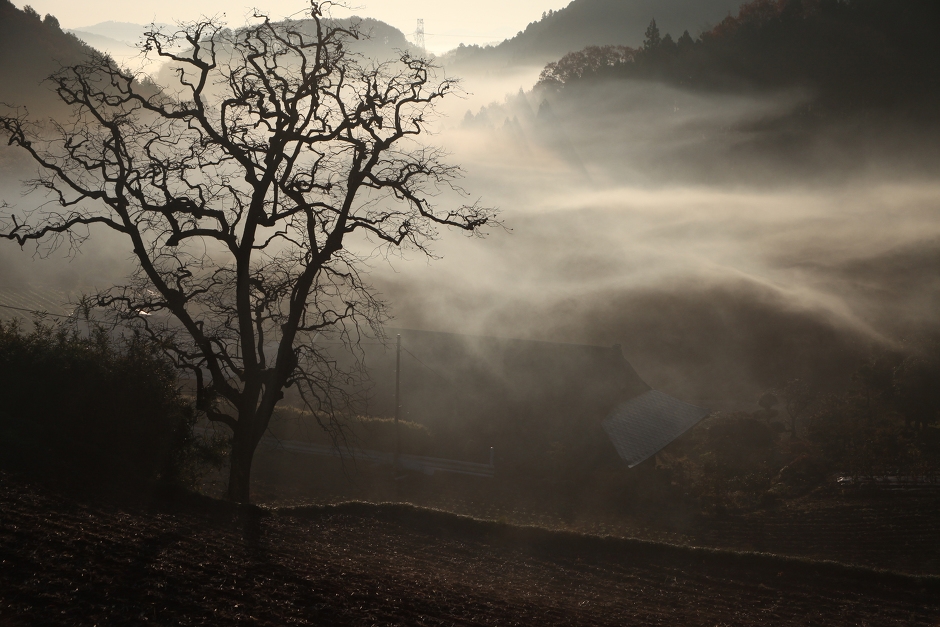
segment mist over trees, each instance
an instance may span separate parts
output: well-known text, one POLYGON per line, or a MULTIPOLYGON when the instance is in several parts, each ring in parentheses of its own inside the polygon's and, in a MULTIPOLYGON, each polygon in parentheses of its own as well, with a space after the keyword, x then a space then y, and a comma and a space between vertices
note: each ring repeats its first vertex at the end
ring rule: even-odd
POLYGON ((539 84, 561 88, 570 87, 579 80, 611 78, 638 78, 662 80, 683 87, 730 90, 748 88, 775 89, 796 87, 809 89, 826 105, 853 108, 866 105, 887 106, 925 110, 940 96, 940 71, 936 63, 940 47, 933 30, 940 21, 940 7, 929 1, 892 2, 873 0, 757 0, 743 5, 737 15, 729 16, 694 40, 686 29, 676 40, 653 21, 648 27, 643 45, 637 48, 595 47, 571 53, 545 67, 539 84))
MULTIPOLYGON (((467 134, 485 129, 522 155, 550 156, 565 164, 585 190, 570 200, 572 218, 557 228, 567 236, 583 223, 643 204, 632 197, 677 195, 676 203, 694 204, 705 189, 728 193, 721 200, 658 218, 672 204, 652 202, 646 210, 658 217, 636 222, 644 236, 629 239, 634 246, 661 246, 659 264, 667 264, 714 233, 729 234, 723 253, 746 241, 774 260, 758 271, 761 262, 736 265, 733 254, 715 256, 734 268, 719 279, 703 271, 701 285, 686 278, 700 269, 691 262, 679 279, 666 273, 638 286, 577 291, 597 274, 613 283, 634 270, 631 262, 617 264, 615 255, 559 255, 559 268, 583 258, 571 287, 579 296, 544 306, 566 311, 564 332, 592 338, 626 337, 638 363, 683 363, 682 373, 669 371, 653 384, 678 386, 695 379, 700 385, 689 397, 759 398, 764 390, 775 389, 775 419, 752 412, 723 412, 733 425, 715 424, 714 437, 704 427, 686 453, 695 468, 697 493, 714 497, 716 481, 729 481, 719 491, 747 494, 753 508, 783 475, 818 487, 825 477, 850 467, 871 475, 933 476, 938 466, 936 428, 918 426, 903 408, 917 406, 923 419, 935 425, 938 414, 925 392, 902 400, 900 390, 938 380, 925 364, 935 360, 936 310, 936 106, 940 90, 940 49, 932 32, 939 18, 935 2, 754 1, 699 35, 689 22, 670 32, 659 19, 646 20, 641 42, 630 45, 593 45, 569 53, 546 66, 536 87, 467 113, 463 124, 467 134), (769 226, 780 214, 799 214, 810 199, 884 184, 889 204, 840 219, 843 207, 875 207, 879 201, 845 196, 802 220, 769 226), (871 345, 882 351, 905 345, 876 393, 860 382, 871 345), (833 310, 799 311, 806 283, 827 284, 833 310), (903 245, 892 239, 897 225, 923 209, 924 228, 903 245), (924 200, 914 208, 894 212, 908 182, 924 186, 924 200), (741 192, 754 213, 724 216, 722 204, 741 192), (759 200, 781 190, 806 192, 785 196, 776 209, 759 200), (647 325, 630 324, 640 301, 649 303, 647 325), (756 442, 753 456, 734 457, 739 439, 756 442), (666 316, 675 316, 675 345, 664 341, 666 316), (675 248, 657 239, 660 232, 684 232, 675 248), (829 280, 821 276, 843 264, 836 259, 845 251, 851 260, 829 280), (784 247, 769 243, 786 231, 794 235, 784 247), (852 236, 841 235, 853 219, 858 220, 852 236), (618 201, 590 196, 599 188, 618 201), (693 360, 702 366, 691 378, 693 360), (854 269, 866 267, 867 279, 854 269)), ((631 237, 626 228, 610 241, 611 248, 631 237)), ((510 324, 511 315, 492 318, 510 324)))
POLYGON ((140 83, 100 54, 83 64, 62 68, 50 79, 73 117, 45 128, 18 112, 0 119, 9 142, 27 152, 42 169, 31 188, 48 193, 52 201, 26 213, 4 212, 2 237, 19 243, 79 246, 89 237, 89 228, 103 227, 127 237, 137 266, 129 284, 98 293, 94 302, 153 341, 195 380, 197 409, 233 429, 228 498, 248 501, 252 457, 286 388, 292 388, 324 428, 338 430, 353 410, 357 367, 343 368, 316 339, 328 336, 352 350, 365 330, 380 337, 385 307, 370 288, 362 266, 375 254, 404 247, 426 253, 440 226, 476 233, 494 218, 494 211, 476 204, 440 209, 430 200, 442 189, 455 190, 459 169, 444 162, 442 152, 413 141, 426 130, 433 103, 452 92, 453 80, 436 78, 429 61, 403 53, 395 63, 372 62, 349 51, 346 42, 362 36, 355 24, 345 27, 325 22, 320 5, 312 3, 308 22, 276 24, 259 15, 257 24, 234 32, 211 20, 147 34, 143 50, 172 62, 177 83, 171 90, 140 83))
POLYGON ((327 1, 280 23, 258 13, 232 30, 217 19, 148 27, 137 58, 97 54, 62 32, 55 18, 0 1, 0 59, 20 65, 30 90, 0 85, 0 208, 0 623, 163 624, 627 624, 861 624, 938 624, 940 471, 940 161, 935 8, 920 0, 758 0, 725 17, 727 0, 575 0, 497 47, 462 47, 435 66, 396 29, 371 19, 329 19, 327 1))
MULTIPOLYGON (((929 59, 934 54, 919 30, 908 42, 902 32, 908 25, 931 18, 929 5, 911 3, 903 9, 873 2, 780 2, 753 2, 696 38, 686 31, 676 39, 667 31, 669 20, 644 21, 637 44, 588 47, 565 55, 545 69, 537 90, 508 97, 504 105, 494 105, 466 118, 464 129, 471 132, 495 126, 533 156, 546 146, 566 161, 581 192, 605 187, 604 167, 622 184, 636 164, 659 175, 652 184, 775 185, 784 182, 806 182, 806 170, 816 170, 823 179, 834 170, 816 167, 809 150, 786 153, 776 144, 766 143, 756 159, 741 150, 737 130, 751 142, 795 106, 803 117, 823 111, 819 103, 852 107, 872 104, 863 98, 852 100, 829 75, 835 73, 865 92, 875 92, 889 71, 841 73, 841 64, 866 59, 875 67, 890 68, 894 58, 902 69, 918 49, 929 59), (815 98, 790 102, 778 95, 788 89, 812 91, 815 98), (759 94, 763 100, 722 99, 722 94, 759 94), (723 149, 727 143, 740 152, 738 161, 724 160, 723 149), (793 174, 776 165, 787 161, 804 165, 793 174), (642 158, 631 162, 616 150, 633 151, 642 158), (626 131, 655 129, 648 137, 630 135, 626 131), (828 60, 827 45, 843 52, 828 60), (770 172, 764 180, 753 175, 760 168, 770 172), (701 110, 715 119, 696 117, 701 110)), ((905 307, 911 290, 897 286, 897 276, 932 263, 928 243, 916 242, 911 249, 888 250, 872 247, 870 262, 885 267, 883 282, 896 286, 891 312, 887 303, 869 328, 868 300, 855 300, 857 320, 841 317, 817 302, 794 302, 793 293, 761 278, 738 277, 732 282, 669 277, 635 288, 591 287, 594 279, 617 281, 613 274, 626 271, 598 252, 612 242, 598 243, 605 236, 625 248, 628 237, 612 232, 592 235, 588 252, 598 257, 564 261, 578 295, 545 316, 545 327, 566 341, 602 344, 629 336, 633 352, 657 383, 692 398, 749 399, 773 385, 778 393, 778 422, 801 443, 809 440, 811 418, 827 394, 841 394, 857 360, 867 352, 871 328, 892 334, 922 329, 921 308, 911 306, 901 317, 894 314, 905 307), (787 387, 793 382, 817 386, 810 407, 789 403, 794 412, 787 411, 787 387)), ((216 290, 222 284, 204 274, 198 278, 182 277, 179 269, 209 271, 188 257, 176 268, 164 267, 170 289, 178 279, 192 292, 195 309, 224 312, 228 322, 212 332, 234 347, 243 341, 236 311, 216 290)), ((161 328, 173 306, 169 299, 147 293, 146 271, 123 290, 102 295, 101 303, 110 304, 130 321, 150 328, 160 340, 171 325, 161 328)), ((380 40, 346 40, 344 49, 350 58, 383 57, 401 38, 377 24, 322 20, 327 28, 371 30, 380 40)), ((451 326, 486 334, 499 327, 514 336, 534 332, 525 315, 512 318, 511 306, 528 311, 516 301, 484 321, 453 318, 451 326)), ((409 324, 434 327, 449 310, 422 306, 421 286, 406 286, 400 299, 409 324)), ((857 257, 814 265, 815 278, 853 286, 862 285, 871 271, 850 269, 857 257)), ((919 61, 897 75, 895 102, 908 105, 918 99, 906 97, 920 75, 926 86, 920 95, 928 99, 931 67, 919 61)), ((202 229, 211 223, 212 198, 205 204, 187 194, 179 209, 194 228, 202 229)), ((199 385, 198 403, 203 411, 232 407, 209 378, 199 385)), ((520 221, 515 244, 527 237, 523 231, 538 232, 532 239, 542 246, 551 235, 544 215, 520 221)), ((371 301, 365 274, 355 289, 363 299, 355 302, 359 312, 371 306, 378 319, 385 315, 382 301, 371 301)), ((193 76, 178 59, 166 64, 156 81, 168 85, 182 68, 184 78, 193 76)), ((242 30, 218 39, 219 56, 228 64, 242 30)), ((191 368, 194 376, 208 376, 198 366, 202 351, 187 352, 178 362, 191 368)), ((225 168, 200 156, 188 162, 221 177, 225 168)), ((315 410, 304 414, 338 433, 338 424, 328 414, 315 410)), ((279 27, 309 34, 317 26, 310 20, 298 20, 279 27)), ((182 223, 177 234, 170 224, 164 242, 180 245, 188 227, 182 223)), ((265 343, 251 342, 257 353, 272 358, 269 329, 264 331, 265 343)), ((331 358, 324 342, 311 340, 304 350, 331 358)), ((256 295, 265 308, 291 290, 276 288, 272 297, 256 295)), ((180 177, 184 184, 219 191, 223 186, 180 177)), ((569 232, 578 220, 554 216, 560 231, 569 232)), ((263 320, 273 329, 289 311, 289 307, 263 320)), ((210 81, 204 92, 208 101, 222 97, 210 81)), ((363 374, 336 368, 334 381, 363 374)), ((703 211, 717 212, 726 199, 719 197, 703 211)), ((540 24, 570 18, 547 12, 540 24)), ((672 228, 667 218, 654 231, 651 238, 672 228)), ((183 195, 155 186, 159 194, 180 200, 183 195)), ((739 215, 723 218, 752 229, 739 215)), ((493 263, 512 265, 497 252, 492 255, 493 263)), ((240 378, 238 356, 235 370, 225 374, 232 380, 240 378)), ((128 83, 142 94, 155 86, 128 83)), ((783 264, 804 264, 797 252, 783 264)), ((166 155, 160 155, 160 168, 170 172, 166 155)), ((337 415, 354 411, 352 398, 337 415)), ((171 245, 163 260, 178 259, 171 245)), ((136 129, 151 121, 146 110, 136 129)), ((796 195, 787 202, 802 203, 808 197, 796 195)), ((291 186, 277 191, 281 203, 291 186)), ((901 415, 894 407, 891 425, 901 415)), ((532 292, 545 290, 536 280, 532 292)), ((226 423, 224 410, 215 416, 226 423)), ((330 185, 313 177, 314 185, 330 185)), ((589 209, 582 215, 601 216, 589 209)), ((307 329, 316 338, 315 324, 307 329)), ((793 233, 793 241, 807 233, 793 233)), ((476 296, 463 296, 470 303, 476 296)))

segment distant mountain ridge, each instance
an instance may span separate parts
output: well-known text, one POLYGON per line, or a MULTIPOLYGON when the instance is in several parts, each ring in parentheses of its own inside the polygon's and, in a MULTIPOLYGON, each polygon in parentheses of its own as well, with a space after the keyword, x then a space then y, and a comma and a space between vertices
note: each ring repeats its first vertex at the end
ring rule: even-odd
POLYGON ((652 19, 656 20, 663 32, 670 32, 677 36, 687 29, 695 36, 721 21, 731 13, 736 13, 744 0, 573 0, 568 6, 558 11, 545 14, 541 20, 531 23, 514 37, 492 47, 462 46, 444 55, 444 64, 459 66, 542 65, 587 46, 614 45, 638 46, 642 43, 645 30, 652 19))
MULTIPOLYGON (((134 44, 138 42, 145 31, 148 30, 151 24, 138 24, 125 22, 107 21, 92 25, 69 30, 69 32, 79 33, 80 32, 128 44, 134 44)), ((171 24, 157 23, 157 27, 171 28, 171 24)))
MULTIPOLYGON (((362 57, 368 62, 373 61, 383 62, 398 59, 403 51, 417 56, 424 53, 408 41, 402 31, 384 22, 371 18, 363 18, 355 16, 349 18, 325 20, 323 22, 343 28, 350 28, 353 23, 358 24, 358 30, 362 35, 358 40, 348 39, 343 46, 349 51, 362 57)), ((294 29, 311 37, 315 36, 314 21, 301 19, 277 22, 274 24, 294 29)), ((161 67, 155 78, 156 83, 163 86, 178 84, 172 63, 167 63, 161 67)), ((218 53, 225 54, 229 44, 227 43, 216 49, 218 53)), ((172 33, 174 29, 170 28, 166 32, 172 33)))
MULTIPOLYGON (((65 31, 74 35, 89 45, 102 52, 109 54, 115 61, 123 66, 134 67, 140 70, 142 60, 138 46, 144 34, 153 24, 138 24, 123 22, 108 21, 65 31)), ((173 28, 168 24, 156 23, 157 28, 173 28)))
MULTIPOLYGON (((27 106, 32 116, 45 116, 52 113, 63 114, 66 110, 45 80, 60 67, 80 64, 96 51, 108 54, 120 64, 140 54, 135 45, 150 25, 110 21, 67 31, 62 29, 57 19, 51 15, 41 16, 31 8, 20 10, 9 0, 0 0, 0 103, 12 106, 27 106)), ((399 29, 373 18, 353 18, 339 20, 345 24, 359 19, 360 30, 369 37, 350 44, 351 48, 368 58, 387 58, 398 50, 419 53, 399 29)), ((168 24, 155 24, 171 32, 175 27, 168 24)))

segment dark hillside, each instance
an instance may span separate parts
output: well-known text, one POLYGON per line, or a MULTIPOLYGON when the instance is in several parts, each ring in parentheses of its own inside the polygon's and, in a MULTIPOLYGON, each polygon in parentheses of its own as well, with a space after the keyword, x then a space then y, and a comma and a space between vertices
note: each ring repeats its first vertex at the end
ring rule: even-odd
POLYGON ((642 48, 624 51, 587 50, 567 56, 545 68, 540 82, 549 86, 607 77, 657 79, 681 86, 714 89, 807 89, 818 96, 817 102, 835 108, 857 108, 870 105, 932 112, 940 93, 940 42, 934 33, 940 24, 940 5, 929 0, 898 2, 887 0, 754 0, 694 41, 685 31, 650 25, 642 48))
MULTIPOLYGON (((400 30, 388 24, 372 18, 354 17, 343 19, 329 20, 330 24, 340 28, 356 28, 360 34, 358 39, 349 38, 345 43, 348 50, 359 56, 361 62, 367 64, 376 61, 398 60, 403 52, 417 55, 424 54, 412 45, 400 30)), ((295 20, 276 23, 278 28, 286 29, 290 28, 309 35, 315 33, 315 24, 310 20, 295 20)), ((163 85, 175 85, 176 81, 171 64, 167 63, 160 68, 156 78, 157 83, 163 85)), ((227 43, 218 47, 220 54, 226 54, 227 43)), ((170 34, 176 30, 172 27, 164 27, 163 32, 170 34)))
MULTIPOLYGON (((420 50, 414 47, 400 30, 384 22, 371 18, 352 17, 347 19, 332 20, 337 26, 348 27, 355 23, 363 36, 358 40, 348 41, 348 46, 355 52, 362 55, 367 59, 383 60, 398 57, 399 51, 421 54, 420 50)), ((310 24, 309 20, 299 22, 304 25, 310 24)))
POLYGON ((449 53, 444 60, 460 66, 473 66, 495 67, 509 65, 532 64, 541 65, 566 53, 592 45, 626 45, 635 47, 642 43, 644 30, 651 19, 655 18, 666 28, 680 30, 687 27, 694 32, 705 30, 739 8, 742 0, 574 0, 566 8, 543 16, 540 21, 530 23, 524 31, 494 47, 463 46, 449 53))
POLYGON ((8 0, 0 0, 0 102, 11 106, 26 105, 34 116, 65 110, 58 104, 58 99, 43 82, 47 77, 62 66, 80 63, 93 50, 75 36, 62 31, 56 18, 50 15, 43 17, 31 9, 20 11, 8 0))

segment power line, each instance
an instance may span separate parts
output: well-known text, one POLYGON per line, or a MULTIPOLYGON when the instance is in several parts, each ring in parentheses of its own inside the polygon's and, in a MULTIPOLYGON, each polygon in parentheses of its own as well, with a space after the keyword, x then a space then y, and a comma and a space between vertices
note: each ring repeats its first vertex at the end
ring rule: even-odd
POLYGON ((8 305, 0 304, 0 307, 15 310, 36 314, 46 315, 56 317, 61 317, 68 318, 72 316, 68 316, 55 314, 39 310, 30 309, 8 305))
MULTIPOLYGON (((47 316, 56 318, 78 320, 73 315, 56 314, 44 311, 8 305, 0 303, 0 308, 15 310, 42 316, 47 316)), ((448 384, 452 384, 451 380, 434 368, 427 364, 406 348, 401 348, 420 364, 428 370, 435 374, 448 384)), ((88 319, 87 321, 106 326, 109 325, 113 328, 122 323, 120 322, 113 322, 109 323, 94 319, 88 319)), ((387 346, 387 343, 375 341, 368 342, 356 342, 355 344, 360 346, 365 345, 376 345, 387 346)), ((345 345, 345 342, 327 341, 320 341, 319 345, 345 345)))
MULTIPOLYGON (((14 310, 21 311, 32 314, 36 316, 45 316, 63 319, 80 320, 72 315, 56 314, 45 311, 13 306, 0 303, 0 308, 4 308, 14 310)), ((90 318, 86 321, 105 326, 109 326, 113 329, 122 323, 120 322, 106 322, 90 318)))
POLYGON ((425 32, 425 36, 434 36, 456 38, 462 39, 467 38, 488 39, 494 41, 500 40, 498 36, 482 35, 463 35, 443 33, 429 33, 425 32))
POLYGON ((435 374, 448 384, 453 384, 453 382, 448 378, 435 369, 431 367, 425 363, 405 347, 401 348, 420 364, 430 371, 435 374))

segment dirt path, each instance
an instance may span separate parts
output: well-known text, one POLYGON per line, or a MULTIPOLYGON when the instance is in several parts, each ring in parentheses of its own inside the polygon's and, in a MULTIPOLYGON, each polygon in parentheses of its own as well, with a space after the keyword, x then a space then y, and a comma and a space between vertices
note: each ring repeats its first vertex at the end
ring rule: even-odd
POLYGON ((940 620, 940 585, 937 581, 796 561, 681 549, 474 522, 412 508, 353 506, 268 515, 204 501, 116 504, 74 501, 7 475, 0 476, 0 625, 113 625, 117 624, 206 625, 392 625, 937 625, 940 620))

